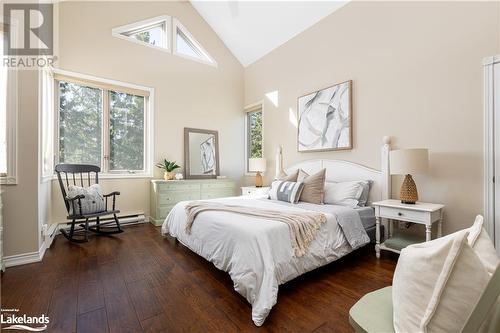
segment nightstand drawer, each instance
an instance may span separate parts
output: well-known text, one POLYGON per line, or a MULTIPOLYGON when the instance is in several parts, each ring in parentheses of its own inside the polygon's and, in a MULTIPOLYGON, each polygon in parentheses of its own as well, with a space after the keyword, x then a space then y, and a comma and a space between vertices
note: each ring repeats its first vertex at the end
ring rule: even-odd
POLYGON ((420 211, 409 210, 396 208, 386 207, 380 207, 380 216, 385 218, 396 219, 396 220, 401 219, 405 221, 412 221, 419 222, 423 223, 430 222, 430 214, 428 212, 420 211))

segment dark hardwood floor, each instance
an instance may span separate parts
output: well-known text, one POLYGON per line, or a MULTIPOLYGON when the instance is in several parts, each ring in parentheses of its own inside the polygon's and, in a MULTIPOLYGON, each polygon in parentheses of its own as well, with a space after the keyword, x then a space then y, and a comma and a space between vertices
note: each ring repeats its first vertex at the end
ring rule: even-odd
POLYGON ((1 308, 19 308, 20 314, 35 315, 47 314, 50 319, 49 332, 174 332, 226 332, 249 331, 294 332, 352 332, 347 318, 350 307, 364 294, 390 284, 397 258, 385 252, 380 260, 376 260, 372 244, 328 265, 302 276, 280 287, 278 302, 261 328, 255 327, 251 320, 251 308, 244 298, 235 292, 228 274, 218 270, 211 264, 170 238, 162 238, 159 229, 149 224, 125 227, 125 232, 114 237, 92 237, 89 243, 75 245, 59 235, 45 255, 43 262, 10 268, 1 277, 1 308))

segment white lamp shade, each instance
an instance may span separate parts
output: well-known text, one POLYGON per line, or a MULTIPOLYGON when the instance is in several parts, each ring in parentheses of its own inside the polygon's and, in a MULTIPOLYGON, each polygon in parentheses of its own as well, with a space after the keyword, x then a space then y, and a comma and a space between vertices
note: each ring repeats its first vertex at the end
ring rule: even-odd
POLYGON ((428 149, 401 149, 399 150, 394 150, 390 152, 390 173, 395 175, 418 174, 424 174, 428 171, 429 159, 428 153, 428 149))
POLYGON ((252 172, 262 172, 266 171, 266 159, 264 158, 250 158, 249 161, 249 171, 252 172))

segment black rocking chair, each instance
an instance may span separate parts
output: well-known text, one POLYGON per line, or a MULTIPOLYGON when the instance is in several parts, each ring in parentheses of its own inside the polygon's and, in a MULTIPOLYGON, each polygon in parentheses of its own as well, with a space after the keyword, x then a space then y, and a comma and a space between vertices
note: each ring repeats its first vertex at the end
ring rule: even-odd
POLYGON ((84 187, 86 182, 88 187, 92 184, 98 184, 98 175, 101 169, 97 166, 91 165, 67 164, 58 164, 55 168, 65 204, 68 214, 67 218, 72 221, 66 224, 71 225, 69 233, 64 228, 60 229, 61 233, 70 241, 80 243, 88 241, 88 230, 98 234, 106 235, 115 234, 123 232, 121 228, 117 215, 120 211, 116 209, 116 196, 121 194, 116 191, 102 196, 105 198, 105 211, 88 214, 82 214, 81 200, 85 195, 78 195, 71 198, 67 196, 67 189, 70 185, 74 185, 84 187), (101 216, 113 215, 113 218, 102 219, 112 221, 101 222, 101 216), (108 198, 112 197, 112 205, 108 211, 108 198), (75 224, 79 224, 80 229, 75 230, 75 224), (94 226, 89 226, 89 222, 95 222, 94 226))

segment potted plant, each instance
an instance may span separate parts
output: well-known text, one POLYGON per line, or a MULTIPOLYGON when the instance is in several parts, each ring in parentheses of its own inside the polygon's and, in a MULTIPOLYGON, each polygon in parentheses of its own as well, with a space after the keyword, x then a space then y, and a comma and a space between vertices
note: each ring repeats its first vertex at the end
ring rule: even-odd
POLYGON ((175 170, 181 167, 175 163, 177 162, 166 161, 168 160, 164 159, 164 161, 156 164, 157 167, 164 170, 164 179, 167 180, 172 180, 175 178, 175 174, 174 170, 175 170))

